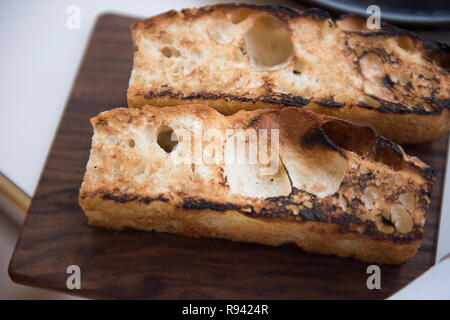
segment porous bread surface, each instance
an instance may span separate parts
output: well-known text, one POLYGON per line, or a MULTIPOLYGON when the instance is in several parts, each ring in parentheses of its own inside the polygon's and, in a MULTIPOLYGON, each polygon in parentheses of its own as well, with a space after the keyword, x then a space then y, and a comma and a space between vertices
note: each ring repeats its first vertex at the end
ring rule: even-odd
MULTIPOLYGON (((94 130, 91 152, 79 197, 79 201, 91 224, 116 229, 127 227, 199 237, 204 236, 274 245, 293 243, 310 252, 354 257, 366 261, 382 263, 401 263, 414 256, 420 244, 435 171, 416 158, 406 155, 401 147, 377 134, 373 129, 328 116, 293 107, 275 110, 240 111, 233 115, 225 116, 205 105, 185 105, 165 108, 150 106, 139 108, 120 108, 104 112, 91 119, 94 130), (215 162, 205 161, 210 154, 223 154, 228 142, 236 138, 238 130, 266 130, 270 147, 275 143, 274 129, 278 130, 278 149, 270 149, 270 164, 226 162, 226 157, 216 158, 215 162), (187 138, 186 131, 193 137, 198 133, 202 139, 202 161, 180 162, 178 156, 195 154, 193 141, 187 138), (178 143, 171 151, 160 137, 171 130, 177 138, 178 143), (279 166, 272 173, 263 175, 261 170, 275 163, 279 166), (212 129, 224 135, 222 140, 206 135, 212 129)), ((246 158, 251 153, 246 148, 246 158)))
POLYGON ((448 46, 424 40, 410 33, 385 24, 377 32, 366 28, 366 19, 352 15, 334 21, 326 12, 316 9, 302 11, 278 6, 217 5, 179 11, 172 11, 134 23, 132 27, 134 62, 128 89, 128 104, 132 107, 140 107, 146 104, 161 106, 196 103, 205 103, 227 115, 242 109, 277 108, 296 106, 370 125, 387 137, 401 143, 415 143, 435 139, 446 133, 450 126, 450 81, 448 70, 450 52, 448 46))

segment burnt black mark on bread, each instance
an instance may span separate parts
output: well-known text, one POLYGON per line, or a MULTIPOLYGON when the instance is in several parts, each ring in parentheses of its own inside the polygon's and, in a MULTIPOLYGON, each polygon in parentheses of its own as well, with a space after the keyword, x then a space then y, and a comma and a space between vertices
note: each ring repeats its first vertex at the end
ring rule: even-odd
MULTIPOLYGON (((176 98, 184 100, 202 99, 207 100, 216 100, 223 99, 226 101, 238 101, 246 103, 254 103, 261 102, 278 105, 298 107, 304 107, 312 102, 316 102, 314 99, 310 99, 290 94, 277 93, 261 95, 253 98, 245 96, 240 96, 229 94, 218 94, 205 92, 195 93, 184 95, 180 92, 175 92, 170 89, 166 89, 162 91, 150 90, 143 98, 149 99, 168 96, 172 98, 176 98)), ((363 102, 359 102, 355 106, 380 112, 385 113, 410 114, 414 113, 422 115, 438 115, 442 113, 442 107, 450 108, 450 99, 441 100, 435 97, 427 97, 423 99, 435 108, 429 111, 421 107, 416 106, 408 108, 402 104, 384 101, 374 96, 369 96, 380 103, 380 107, 377 108, 363 102)), ((319 99, 317 103, 325 107, 334 108, 343 108, 345 104, 328 99, 319 99)))
POLYGON ((143 197, 138 201, 144 202, 142 203, 148 204, 154 201, 170 202, 169 201, 169 199, 162 196, 163 195, 159 195, 156 197, 143 197))
POLYGON ((425 179, 432 181, 434 181, 437 172, 435 168, 431 167, 427 167, 427 168, 422 169, 422 173, 424 174, 425 179))
MULTIPOLYGON (((308 17, 322 21, 328 19, 330 20, 332 24, 336 25, 336 21, 352 18, 359 19, 365 24, 366 19, 363 15, 353 13, 341 15, 336 18, 332 17, 327 11, 317 8, 309 8, 304 10, 300 10, 295 8, 279 5, 267 5, 263 6, 250 4, 240 4, 232 3, 230 4, 221 4, 190 9, 184 9, 180 11, 184 19, 195 19, 218 10, 233 10, 241 8, 249 8, 254 10, 263 11, 276 15, 282 20, 303 17, 308 17)), ((397 37, 406 36, 422 43, 424 48, 428 54, 430 59, 434 59, 444 68, 448 70, 450 67, 450 46, 433 40, 425 39, 414 33, 394 26, 382 21, 380 30, 367 32, 353 31, 348 31, 365 37, 376 36, 382 36, 397 37)), ((170 18, 177 16, 178 12, 174 10, 170 10, 157 16, 147 19, 143 21, 147 27, 151 27, 156 19, 160 19, 166 17, 170 18)), ((133 24, 131 28, 136 28, 137 24, 133 24)))
POLYGON ((395 233, 387 234, 380 232, 374 222, 369 220, 363 221, 355 214, 346 213, 342 213, 336 216, 330 215, 338 209, 333 205, 320 205, 315 197, 311 194, 310 207, 306 207, 303 202, 296 202, 291 199, 295 194, 302 191, 295 189, 291 195, 287 196, 274 197, 266 199, 274 205, 270 206, 264 206, 261 210, 257 210, 251 205, 242 206, 238 204, 214 202, 203 199, 191 198, 185 198, 182 207, 188 210, 211 210, 223 212, 233 210, 252 218, 280 219, 287 221, 300 223, 310 221, 328 223, 332 223, 340 226, 339 232, 361 233, 369 236, 377 240, 387 240, 402 243, 407 243, 422 239, 422 228, 418 226, 414 225, 411 232, 404 234, 395 233), (293 209, 288 208, 288 205, 296 205, 301 208, 294 213, 293 209), (363 231, 358 231, 356 226, 363 226, 363 231))
POLYGON ((394 113, 402 115, 410 114, 431 115, 438 115, 442 113, 442 109, 443 105, 439 99, 433 97, 423 98, 430 104, 436 107, 429 111, 426 110, 422 107, 413 106, 409 108, 402 104, 385 101, 375 96, 369 95, 368 96, 375 100, 379 102, 380 106, 379 107, 375 107, 363 102, 359 102, 356 106, 358 106, 366 109, 373 110, 384 113, 394 113))
MULTIPOLYGON (((248 8, 258 11, 265 11, 276 16, 285 21, 292 18, 305 17, 310 17, 321 20, 329 19, 334 25, 337 21, 352 17, 365 23, 366 18, 356 14, 344 15, 335 19, 324 10, 313 8, 302 10, 277 5, 262 6, 246 4, 223 4, 191 9, 183 9, 180 14, 173 10, 143 21, 143 25, 151 25, 153 21, 166 17, 173 17, 177 15, 185 19, 192 19, 217 11, 230 12, 242 8, 248 8)), ((167 88, 162 91, 151 91, 144 95, 147 99, 168 96, 186 100, 193 99, 238 101, 246 103, 253 103, 260 102, 290 106, 302 107, 307 105, 311 102, 316 102, 324 107, 335 108, 344 107, 344 103, 330 99, 310 99, 289 94, 273 94, 270 85, 264 94, 257 97, 249 97, 245 95, 219 94, 204 92, 185 95, 167 88)), ((378 36, 385 36, 398 38, 405 37, 419 43, 426 59, 435 60, 447 70, 450 66, 450 49, 448 45, 424 39, 413 33, 393 26, 383 22, 379 31, 344 31, 350 35, 358 35, 363 37, 378 36)), ((431 97, 419 97, 431 105, 431 109, 423 107, 420 103, 410 107, 403 103, 394 103, 371 97, 380 103, 380 107, 375 107, 363 102, 356 104, 356 106, 384 113, 431 115, 438 115, 442 113, 442 108, 450 108, 450 104, 447 100, 440 101, 433 93, 431 97)), ((357 70, 361 73, 359 65, 359 60, 369 53, 373 52, 381 57, 386 63, 393 64, 398 63, 398 59, 382 48, 366 48, 355 62, 357 70)), ((394 83, 388 74, 381 79, 384 86, 395 91, 399 85, 394 83)), ((413 90, 413 84, 409 80, 404 87, 413 90)))
POLYGON ((200 210, 209 209, 217 211, 227 211, 232 210, 247 214, 255 210, 253 208, 251 205, 242 206, 230 203, 221 203, 208 201, 204 199, 186 198, 183 203, 182 207, 185 209, 193 209, 200 210))
POLYGON ((301 16, 309 17, 313 17, 314 18, 322 21, 326 19, 330 19, 334 21, 333 19, 328 12, 322 9, 316 8, 308 8, 301 13, 301 16))
MULTIPOLYGON (((123 193, 125 194, 115 195, 115 193, 102 193, 101 198, 105 200, 110 200, 121 203, 124 203, 132 201, 136 201, 142 202, 145 204, 149 204, 154 201, 170 202, 169 201, 169 199, 164 197, 161 195, 154 197, 145 196, 143 197, 138 195, 123 193)), ((82 196, 86 197, 86 194, 82 196)))
POLYGON ((367 156, 373 147, 377 145, 377 135, 372 128, 366 126, 348 123, 345 121, 336 119, 323 123, 320 127, 332 143, 341 149, 353 152, 363 157, 367 156))
MULTIPOLYGON (((348 232, 364 234, 376 240, 387 240, 402 243, 406 243, 422 239, 422 227, 414 225, 412 231, 402 234, 397 231, 387 234, 379 231, 375 223, 370 220, 362 221, 358 214, 359 208, 363 204, 360 199, 354 198, 350 201, 344 196, 346 202, 350 212, 345 212, 332 204, 322 202, 314 195, 294 187, 290 195, 265 198, 265 205, 258 209, 251 205, 243 205, 232 203, 211 201, 201 198, 183 196, 181 207, 187 210, 211 210, 220 212, 235 211, 251 218, 275 219, 299 223, 310 221, 328 223, 339 225, 339 232, 348 232)), ((171 202, 168 198, 161 195, 154 197, 131 194, 119 194, 120 190, 116 189, 111 192, 87 193, 80 195, 81 198, 100 196, 102 199, 121 203, 137 201, 147 205, 154 201, 171 202)), ((355 181, 343 181, 343 184, 359 185, 363 190, 374 177, 370 172, 368 174, 359 176, 355 181)), ((430 197, 430 191, 422 189, 423 196, 430 197)), ((428 205, 429 201, 423 201, 424 207, 428 205)), ((430 174, 435 174, 434 170, 430 169, 430 174)), ((335 193, 332 197, 339 197, 335 193)))
POLYGON ((340 108, 345 106, 345 104, 336 102, 331 99, 322 99, 317 102, 323 106, 333 108, 340 108))
POLYGON ((389 140, 384 139, 380 141, 378 145, 381 153, 382 154, 384 153, 386 149, 390 149, 394 151, 398 156, 399 158, 403 159, 403 155, 402 151, 399 146, 399 145, 389 140))
MULTIPOLYGON (((359 35, 364 37, 379 36, 398 37, 406 36, 413 40, 421 42, 429 57, 429 59, 433 59, 437 61, 441 67, 449 71, 450 65, 450 47, 446 44, 435 41, 434 40, 426 39, 412 32, 405 30, 382 21, 380 30, 374 31, 365 32, 355 31, 347 31, 347 32, 359 35)), ((366 17, 359 14, 351 13, 339 16, 335 21, 343 20, 349 18, 354 18, 359 20, 365 23, 366 17)))
POLYGON ((308 105, 311 100, 302 97, 289 94, 285 94, 279 93, 267 95, 267 94, 252 98, 244 96, 240 96, 229 94, 218 94, 210 93, 206 92, 194 93, 188 95, 184 95, 180 92, 175 92, 170 89, 158 92, 154 90, 149 91, 148 93, 144 95, 144 98, 148 99, 168 96, 172 98, 177 98, 185 100, 199 99, 212 100, 225 99, 223 100, 229 101, 252 102, 252 103, 261 102, 269 103, 274 104, 282 104, 288 106, 302 107, 308 105))
POLYGON ((139 197, 135 195, 127 194, 122 194, 117 196, 113 194, 109 193, 106 193, 101 196, 102 199, 107 200, 112 200, 116 202, 123 203, 125 203, 131 201, 137 200, 139 197))
POLYGON ((388 88, 390 88, 394 87, 395 84, 391 79, 389 75, 385 75, 382 79, 383 84, 388 88))
MULTIPOLYGON (((185 19, 194 19, 218 10, 221 10, 245 8, 268 12, 276 15, 283 20, 287 18, 310 17, 322 21, 326 19, 334 20, 327 11, 319 8, 310 8, 303 10, 281 5, 264 5, 244 4, 230 3, 228 4, 222 4, 206 6, 198 8, 186 9, 182 9, 181 12, 185 19)), ((174 10, 171 10, 159 16, 173 17, 178 13, 174 10)))

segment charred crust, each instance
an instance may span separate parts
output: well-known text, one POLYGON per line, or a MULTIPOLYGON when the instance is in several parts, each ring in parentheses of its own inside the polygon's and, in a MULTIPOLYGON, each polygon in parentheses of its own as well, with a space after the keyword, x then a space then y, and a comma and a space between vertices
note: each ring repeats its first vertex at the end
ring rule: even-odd
POLYGON ((280 5, 268 5, 260 6, 262 5, 245 4, 241 4, 232 3, 228 4, 222 4, 206 6, 198 8, 190 9, 182 9, 181 12, 186 19, 192 19, 200 17, 204 15, 212 12, 216 10, 226 9, 245 8, 269 12, 276 15, 284 20, 287 18, 294 18, 300 16, 300 11, 294 8, 284 6, 280 5))
MULTIPOLYGON (((380 106, 376 108, 376 107, 367 104, 363 102, 359 102, 356 106, 362 107, 366 109, 373 110, 384 113, 408 114, 432 115, 436 115, 441 114, 442 110, 440 108, 436 108, 432 110, 428 111, 421 107, 414 106, 410 108, 408 108, 401 104, 397 103, 389 102, 382 100, 377 97, 371 95, 367 95, 380 103, 380 106)), ((432 103, 436 104, 440 106, 439 99, 432 98, 432 103)))
POLYGON ((169 201, 169 199, 164 197, 160 195, 156 197, 141 197, 137 195, 129 194, 126 193, 121 195, 116 195, 113 193, 103 193, 101 196, 102 199, 107 200, 111 200, 120 203, 124 203, 134 201, 138 201, 143 203, 147 205, 154 201, 170 202, 169 201))
POLYGON ((303 107, 309 104, 311 100, 309 99, 305 99, 302 97, 289 94, 277 94, 270 97, 264 96, 262 96, 264 98, 258 97, 257 100, 262 101, 268 103, 273 103, 278 104, 280 103, 287 106, 303 107))
MULTIPOLYGON (((379 231, 374 221, 368 220, 362 221, 358 214, 345 212, 337 214, 340 209, 332 204, 324 204, 319 202, 317 197, 304 191, 293 188, 292 193, 288 196, 283 196, 273 197, 265 199, 267 204, 257 211, 253 205, 241 205, 228 202, 224 203, 189 197, 184 197, 181 207, 187 210, 211 210, 220 212, 231 211, 235 211, 251 218, 279 219, 292 222, 299 223, 310 221, 328 223, 339 225, 339 232, 346 233, 357 233, 366 235, 377 240, 386 240, 403 243, 406 243, 417 240, 422 239, 422 227, 414 225, 413 231, 406 234, 400 234, 396 231, 390 234, 386 234, 379 231), (302 193, 308 195, 309 200, 296 201, 295 197, 302 193), (310 202, 308 206, 304 206, 306 202, 310 202)), ((154 197, 142 197, 138 195, 132 194, 115 195, 114 193, 105 192, 101 195, 101 199, 114 201, 120 203, 124 203, 135 201, 141 202, 147 205, 154 201, 169 202, 169 199, 161 195, 154 197)), ((348 206, 351 210, 356 212, 358 206, 362 203, 360 199, 354 197, 351 202, 344 196, 348 206)), ((430 190, 422 189, 422 194, 429 197, 430 190)), ((84 200, 88 195, 83 193, 80 197, 84 200)), ((371 180, 367 176, 361 180, 371 180)), ((428 201, 424 201, 424 206, 428 205, 428 201)), ((389 221, 381 221, 384 223, 392 223, 389 221)))
POLYGON ((382 79, 383 84, 388 88, 390 88, 394 87, 395 84, 391 79, 389 75, 385 75, 382 79))
MULTIPOLYGON (((163 91, 151 90, 143 96, 148 99, 164 97, 168 96, 174 98, 185 100, 201 99, 204 100, 216 100, 223 99, 226 101, 237 101, 247 103, 253 103, 262 102, 270 104, 298 107, 304 107, 314 100, 290 94, 277 93, 260 95, 256 97, 239 96, 230 94, 218 94, 205 92, 195 93, 184 95, 180 92, 175 92, 165 86, 163 91)), ((384 101, 375 96, 368 95, 372 98, 380 103, 380 107, 376 108, 361 101, 355 105, 367 109, 385 113, 409 114, 432 115, 440 115, 443 110, 439 107, 450 108, 450 99, 441 100, 435 97, 425 97, 425 101, 435 106, 432 110, 427 111, 422 107, 415 106, 411 108, 407 108, 402 104, 384 101)), ((345 104, 328 99, 322 99, 317 101, 320 105, 331 108, 340 108, 345 106, 345 104)))
POLYGON ((314 221, 329 222, 329 220, 327 216, 323 215, 321 211, 313 207, 314 208, 303 208, 299 210, 299 214, 304 220, 309 221, 314 221))
POLYGON ((400 236, 394 232, 390 234, 386 234, 379 231, 374 221, 368 220, 363 221, 357 216, 348 213, 344 213, 332 218, 330 222, 341 225, 340 232, 345 233, 361 233, 379 241, 385 240, 392 241, 396 243, 409 243, 413 241, 421 240, 423 237, 422 228, 415 225, 414 226, 412 231, 406 234, 403 234, 400 236), (364 231, 358 231, 353 228, 354 225, 360 225, 364 227, 364 231))
MULTIPOLYGON (((251 8, 259 9, 260 8, 265 11, 271 12, 277 14, 291 18, 297 17, 301 14, 298 10, 291 7, 284 6, 280 5, 267 5, 263 6, 253 5, 247 5, 251 8)), ((238 4, 237 4, 237 6, 242 6, 238 4)))
MULTIPOLYGON (((418 41, 422 43, 425 50, 430 58, 434 60, 442 67, 447 70, 449 70, 450 51, 450 47, 446 44, 440 43, 436 41, 424 38, 414 33, 394 26, 382 21, 380 30, 374 31, 365 32, 355 31, 348 31, 346 32, 359 35, 364 37, 381 36, 395 37, 400 38, 398 37, 406 36, 413 40, 418 41)), ((367 17, 357 14, 351 13, 349 14, 345 14, 340 16, 336 21, 343 20, 347 18, 353 17, 361 19, 365 21, 367 17)))
POLYGON ((438 100, 438 104, 442 107, 445 108, 450 109, 450 99, 444 99, 442 100, 438 100))
POLYGON ((383 139, 383 140, 380 141, 378 145, 379 147, 380 152, 382 155, 385 151, 385 149, 390 149, 394 151, 397 155, 399 157, 402 159, 403 159, 403 153, 398 144, 393 143, 392 141, 383 139))
MULTIPOLYGON (((361 174, 358 178, 357 182, 355 184, 362 190, 363 190, 368 186, 368 182, 374 180, 374 177, 373 172, 369 172, 366 174, 361 174)), ((358 204, 362 204, 362 203, 359 198, 356 198, 352 199, 352 202, 357 202, 358 204)))
POLYGON ((329 13, 326 11, 322 9, 316 8, 309 8, 305 10, 304 10, 301 15, 305 17, 312 17, 321 21, 322 21, 326 19, 332 19, 329 13))
POLYGON ((216 202, 208 201, 204 199, 188 198, 184 199, 182 207, 185 209, 203 210, 208 209, 216 211, 226 211, 233 210, 247 215, 249 214, 253 215, 254 211, 253 206, 249 205, 242 206, 230 203, 220 203, 216 202))
POLYGON ((422 172, 426 180, 434 181, 437 172, 435 168, 431 167, 427 167, 423 169, 422 168, 422 172))
POLYGON ((230 94, 218 94, 203 92, 197 93, 193 93, 188 95, 184 95, 180 92, 174 92, 169 89, 159 92, 152 90, 145 94, 144 98, 148 99, 168 96, 173 98, 177 98, 185 100, 199 99, 212 100, 216 100, 223 99, 227 101, 235 101, 256 103, 257 102, 263 102, 273 104, 282 104, 288 106, 302 107, 308 105, 311 100, 309 99, 305 99, 300 96, 296 96, 289 94, 280 94, 282 93, 272 94, 268 95, 268 94, 258 96, 254 98, 247 97, 243 96, 238 96, 230 94))
MULTIPOLYGON (((162 92, 151 91, 144 95, 145 99, 168 96, 185 100, 194 99, 214 100, 223 99, 227 101, 237 101, 248 103, 265 102, 263 103, 300 107, 306 106, 312 101, 329 108, 339 108, 345 106, 343 103, 329 99, 314 100, 290 94, 272 93, 272 86, 269 82, 264 84, 266 93, 260 96, 250 97, 244 95, 222 94, 217 94, 205 92, 184 95, 180 92, 175 92, 166 86, 162 92)), ((179 13, 173 10, 152 18, 141 21, 144 26, 154 25, 156 20, 164 16, 181 16, 185 19, 190 19, 221 10, 225 12, 240 8, 249 8, 259 11, 265 11, 273 14, 285 21, 290 18, 303 17, 310 17, 321 20, 329 19, 330 26, 337 21, 342 20, 351 16, 355 16, 365 22, 365 17, 355 14, 343 15, 336 19, 331 18, 329 13, 321 9, 311 8, 303 11, 287 7, 275 5, 262 6, 247 4, 220 4, 211 6, 183 10, 179 13)), ((350 35, 358 35, 364 37, 376 36, 380 35, 399 38, 405 36, 423 45, 424 54, 428 53, 425 58, 429 60, 433 60, 447 70, 450 62, 450 49, 448 45, 429 40, 426 40, 415 34, 382 22, 380 30, 372 31, 351 31, 345 30, 344 32, 350 35)), ((430 115, 438 115, 442 113, 442 108, 450 108, 449 98, 441 101, 434 95, 438 92, 434 89, 432 96, 433 106, 431 110, 427 109, 420 105, 409 107, 403 103, 395 103, 371 97, 380 102, 381 107, 375 107, 363 102, 358 103, 357 106, 384 113, 430 115)), ((394 64, 399 62, 394 56, 382 48, 364 49, 363 53, 359 55, 355 61, 355 66, 358 72, 361 73, 359 62, 366 55, 372 52, 378 55, 387 63, 394 64)), ((385 75, 381 80, 385 87, 392 89, 396 86, 389 75, 385 75)), ((409 90, 413 89, 413 84, 409 81, 405 85, 409 90)), ((431 97, 420 97, 425 101, 431 97)), ((240 50, 245 54, 244 49, 241 45, 240 50)), ((297 71, 292 71, 297 75, 297 71)))
POLYGON ((340 108, 345 106, 345 104, 336 102, 331 99, 322 99, 317 102, 323 106, 333 108, 340 108))
MULTIPOLYGON (((320 205, 314 196, 311 197, 312 207, 310 208, 304 207, 302 202, 299 203, 292 200, 291 197, 280 196, 267 199, 274 206, 264 206, 259 212, 251 205, 244 206, 228 203, 221 203, 213 202, 201 199, 188 198, 184 200, 183 209, 203 210, 207 209, 217 211, 225 211, 232 210, 253 218, 282 219, 282 220, 300 223, 307 221, 330 223, 336 224, 340 226, 340 232, 361 233, 377 240, 388 240, 396 242, 405 243, 422 239, 422 232, 420 226, 414 226, 414 228, 410 233, 399 235, 398 233, 386 234, 379 231, 375 223, 369 220, 363 221, 357 215, 348 213, 342 213, 334 217, 332 213, 337 211, 337 207, 333 205, 320 205), (300 206, 299 210, 295 212, 288 208, 288 205, 295 205, 300 206), (364 231, 359 231, 355 226, 363 226, 364 231)), ((352 199, 359 203, 359 198, 352 199)))
POLYGON ((146 204, 148 204, 154 201, 170 202, 169 201, 169 199, 164 197, 161 195, 160 195, 156 197, 144 197, 139 200, 140 201, 146 204))
MULTIPOLYGON (((342 20, 351 17, 362 19, 365 23, 366 17, 355 13, 341 15, 335 20, 326 10, 315 8, 309 8, 304 11, 289 7, 278 5, 265 5, 265 6, 249 4, 238 4, 232 3, 230 4, 222 4, 206 6, 192 9, 183 9, 180 12, 184 19, 194 19, 218 10, 230 9, 247 8, 260 11, 265 11, 274 14, 284 21, 288 19, 300 17, 310 17, 322 21, 328 19, 332 24, 336 25, 336 21, 342 20)), ((434 59, 437 63, 447 70, 449 69, 450 59, 450 48, 448 45, 431 40, 425 39, 416 34, 389 24, 382 21, 380 30, 367 32, 351 31, 347 32, 357 34, 364 37, 376 36, 380 35, 385 36, 396 37, 407 36, 417 41, 421 42, 430 59, 434 59)), ((147 19, 142 21, 144 27, 148 28, 154 25, 154 19, 165 17, 171 18, 177 16, 179 12, 171 10, 167 12, 155 17, 147 19)), ((138 22, 130 26, 134 31, 138 26, 138 22)))
POLYGON ((110 200, 121 203, 125 203, 131 201, 137 200, 138 198, 138 196, 127 194, 126 193, 118 196, 114 195, 115 194, 106 193, 101 196, 102 199, 106 200, 110 200))
MULTIPOLYGON (((249 8, 254 10, 263 11, 273 14, 284 20, 291 18, 304 17, 311 17, 322 21, 329 18, 334 24, 334 21, 327 11, 317 8, 309 8, 305 10, 301 10, 287 6, 277 5, 265 5, 243 4, 230 3, 228 4, 209 5, 197 8, 187 9, 183 9, 180 11, 184 19, 194 19, 218 10, 236 9, 241 8, 249 8)), ((167 11, 159 16, 172 17, 176 16, 178 12, 174 10, 167 11)))
POLYGON ((438 83, 440 83, 440 79, 436 78, 437 77, 426 78, 423 74, 420 74, 419 73, 418 78, 423 79, 427 81, 429 81, 433 80, 437 82, 438 83))

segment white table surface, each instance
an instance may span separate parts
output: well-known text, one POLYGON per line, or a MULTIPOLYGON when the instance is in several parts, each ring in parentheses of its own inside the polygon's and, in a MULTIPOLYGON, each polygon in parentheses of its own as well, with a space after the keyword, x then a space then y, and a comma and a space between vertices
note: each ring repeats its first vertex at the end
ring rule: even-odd
MULTIPOLYGON (((257 1, 228 1, 224 0, 214 1, 200 0, 194 1, 112 0, 39 0, 0 1, 0 37, 2 41, 2 48, 0 52, 0 94, 2 101, 0 108, 0 171, 29 195, 33 195, 56 129, 74 80, 96 18, 101 13, 110 12, 140 17, 146 17, 172 9, 178 9, 222 2, 244 2, 260 4, 280 4, 296 6, 294 2, 265 0, 257 1), (81 28, 73 30, 67 29, 66 22, 68 17, 67 8, 72 5, 77 5, 81 10, 81 28)), ((450 179, 447 179, 442 214, 450 215, 450 179)), ((441 233, 441 241, 447 243, 445 247, 440 246, 438 257, 450 252, 450 233, 445 234, 441 233)), ((425 32, 421 34, 449 43, 449 32, 425 32)))

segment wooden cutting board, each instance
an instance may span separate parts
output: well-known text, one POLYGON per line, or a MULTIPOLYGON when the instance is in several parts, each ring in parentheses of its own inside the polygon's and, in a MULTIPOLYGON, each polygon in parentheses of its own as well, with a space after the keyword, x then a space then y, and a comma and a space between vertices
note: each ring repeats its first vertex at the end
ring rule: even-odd
POLYGON ((401 266, 381 266, 381 290, 368 290, 366 285, 368 264, 353 259, 307 254, 294 246, 270 247, 254 244, 235 243, 216 239, 195 239, 167 234, 150 233, 131 230, 118 232, 105 230, 89 226, 78 202, 78 192, 88 159, 92 133, 90 118, 107 109, 126 105, 126 91, 132 64, 132 52, 129 28, 132 18, 108 14, 101 16, 98 20, 55 138, 9 267, 9 273, 13 281, 22 284, 64 291, 83 296, 102 298, 207 299, 211 298, 230 299, 327 299, 340 298, 373 299, 386 298, 416 278, 434 263, 447 149, 447 137, 429 144, 407 148, 408 153, 415 155, 439 170, 427 219, 422 247, 416 257, 401 266), (67 290, 66 283, 68 276, 66 270, 69 265, 78 265, 81 270, 81 290, 67 290))

